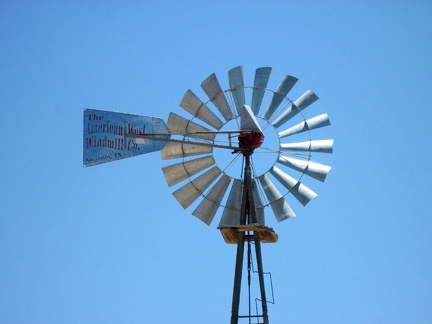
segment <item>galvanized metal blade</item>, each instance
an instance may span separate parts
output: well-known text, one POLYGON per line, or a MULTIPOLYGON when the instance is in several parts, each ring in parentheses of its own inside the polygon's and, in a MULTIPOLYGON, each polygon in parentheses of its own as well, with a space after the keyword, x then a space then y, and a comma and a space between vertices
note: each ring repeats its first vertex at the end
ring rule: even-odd
POLYGON ((311 130, 327 126, 331 125, 330 124, 329 118, 327 114, 324 114, 317 116, 302 122, 286 130, 279 133, 278 132, 278 136, 281 138, 289 136, 311 130))
POLYGON ((201 132, 210 132, 210 129, 206 128, 187 119, 176 114, 171 112, 168 119, 167 124, 172 134, 186 135, 190 137, 204 139, 202 140, 207 140, 213 142, 216 135, 215 133, 211 134, 207 133, 198 133, 201 132))
POLYGON ((214 73, 208 77, 204 80, 201 86, 209 98, 217 108, 227 122, 235 117, 234 116, 229 105, 225 96, 218 80, 214 73))
POLYGON ((311 200, 317 196, 317 194, 299 181, 293 178, 278 168, 273 166, 270 170, 270 172, 284 187, 288 189, 293 196, 304 206, 311 200))
POLYGON ((313 161, 301 160, 287 157, 283 156, 279 156, 277 162, 290 168, 297 171, 302 172, 307 175, 319 181, 324 182, 326 177, 329 172, 331 168, 330 166, 312 162, 313 161))
POLYGON ((223 126, 223 122, 199 99, 191 90, 188 90, 183 97, 179 105, 193 116, 201 120, 214 128, 218 130, 223 126))
POLYGON ((262 132, 261 128, 254 114, 249 106, 245 105, 244 105, 240 108, 239 112, 240 120, 240 130, 251 130, 259 132, 263 133, 262 132))
POLYGON ((227 201, 226 205, 223 212, 219 225, 219 226, 224 225, 240 225, 240 220, 241 206, 242 196, 243 182, 238 179, 234 179, 227 201))
POLYGON ((334 141, 332 140, 312 140, 310 141, 301 142, 295 143, 281 144, 280 147, 282 152, 305 151, 324 153, 332 153, 333 151, 333 145, 334 141))
POLYGON ((216 179, 222 172, 216 165, 213 168, 198 177, 177 190, 173 194, 176 199, 177 199, 184 209, 188 208, 197 198, 201 196, 204 192, 216 179))
POLYGON ((253 181, 254 185, 253 196, 254 196, 255 206, 258 223, 262 225, 265 225, 265 221, 264 208, 261 197, 258 190, 257 189, 257 180, 254 179, 253 181))
POLYGON ((212 153, 213 149, 211 146, 207 146, 199 145, 188 143, 188 141, 184 141, 183 143, 169 142, 166 145, 162 150, 162 159, 164 160, 178 158, 193 156, 212 153))
POLYGON ((273 96, 271 101, 263 116, 263 118, 269 120, 279 106, 298 80, 298 79, 292 76, 286 75, 285 75, 282 80, 273 96))
POLYGON ((262 102, 268 82, 272 69, 271 67, 261 67, 256 70, 255 75, 253 90, 251 106, 252 110, 256 116, 258 115, 262 102))
POLYGON ((178 163, 168 166, 162 168, 165 178, 167 182, 170 187, 182 181, 211 166, 215 164, 215 161, 212 155, 207 156, 185 162, 178 163))
POLYGON ((315 94, 312 91, 308 90, 289 107, 272 125, 276 128, 280 127, 282 125, 303 110, 319 99, 319 97, 315 94))
POLYGON ((288 218, 296 216, 294 212, 283 197, 278 190, 271 181, 266 174, 262 174, 258 179, 259 180, 268 200, 278 222, 280 222, 288 218))
POLYGON ((233 96, 237 111, 239 115, 239 113, 242 106, 245 105, 244 79, 243 70, 243 66, 239 66, 232 69, 228 71, 229 83, 230 89, 233 96))
POLYGON ((208 225, 210 225, 213 220, 215 215, 221 204, 222 199, 231 181, 230 177, 224 174, 220 178, 201 202, 193 212, 192 214, 208 225))

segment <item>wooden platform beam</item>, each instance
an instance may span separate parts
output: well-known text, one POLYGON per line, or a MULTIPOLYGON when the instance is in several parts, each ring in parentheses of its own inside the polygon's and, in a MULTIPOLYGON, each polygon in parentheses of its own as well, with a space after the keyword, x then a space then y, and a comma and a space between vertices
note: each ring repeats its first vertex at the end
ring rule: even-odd
POLYGON ((258 236, 260 241, 264 243, 274 243, 278 241, 278 237, 276 233, 275 233, 273 229, 267 226, 258 224, 248 224, 246 225, 222 225, 218 227, 224 239, 227 244, 238 244, 238 234, 242 232, 253 232, 253 235, 246 235, 246 240, 254 241, 256 235, 258 236))

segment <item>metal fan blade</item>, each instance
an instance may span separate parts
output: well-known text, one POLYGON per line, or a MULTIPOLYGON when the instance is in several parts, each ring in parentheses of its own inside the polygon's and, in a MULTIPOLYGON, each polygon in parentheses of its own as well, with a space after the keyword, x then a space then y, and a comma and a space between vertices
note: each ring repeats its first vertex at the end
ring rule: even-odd
POLYGON ((319 99, 319 97, 315 94, 312 91, 308 90, 287 109, 272 125, 276 128, 280 127, 283 124, 303 110, 319 99))
POLYGON ((171 112, 167 121, 167 125, 173 135, 174 134, 187 135, 194 138, 199 138, 204 140, 213 141, 216 135, 215 133, 211 134, 207 133, 203 134, 197 134, 197 132, 209 132, 210 130, 202 126, 191 121, 176 114, 171 112))
POLYGON ((234 179, 234 181, 230 192, 220 221, 219 226, 224 225, 240 225, 240 220, 241 206, 242 196, 243 182, 238 179, 234 179))
POLYGON ((320 115, 302 122, 282 132, 278 133, 278 136, 281 138, 288 136, 315 129, 331 125, 327 114, 323 114, 321 115, 320 115))
POLYGON ((258 178, 265 193, 275 216, 278 222, 280 222, 290 217, 295 217, 296 215, 283 197, 278 190, 267 176, 265 173, 258 178))
POLYGON ((261 127, 260 126, 254 114, 249 106, 245 105, 243 105, 239 111, 240 121, 240 130, 250 130, 257 131, 262 133, 261 127))
POLYGON ((295 198, 304 206, 311 200, 317 196, 317 194, 299 181, 293 178, 276 167, 273 166, 270 170, 270 173, 286 188, 292 193, 295 198))
POLYGON ((293 76, 285 75, 282 80, 273 96, 271 101, 268 107, 263 116, 263 118, 269 120, 281 103, 286 96, 296 83, 299 80, 293 76))
POLYGON ((254 195, 255 206, 258 223, 261 225, 265 225, 264 207, 258 190, 257 189, 257 180, 253 180, 254 184, 253 197, 254 195))
POLYGON ((191 90, 188 90, 183 97, 179 105, 193 116, 201 120, 214 128, 218 130, 223 126, 223 122, 199 99, 191 90))
POLYGON ((333 151, 333 145, 334 141, 332 140, 312 140, 310 141, 302 142, 285 144, 281 144, 280 147, 282 152, 299 151, 307 151, 323 153, 332 153, 333 151))
POLYGON ((234 118, 234 116, 229 105, 221 87, 217 78, 214 73, 207 78, 202 82, 201 86, 209 98, 217 108, 224 118, 228 121, 234 118))
POLYGON ((207 156, 185 162, 178 163, 168 166, 162 168, 165 178, 167 182, 170 187, 205 169, 216 163, 212 155, 207 156))
POLYGON ((224 174, 217 182, 210 191, 193 212, 192 214, 208 225, 210 225, 217 211, 220 206, 222 199, 231 181, 230 177, 224 174))
POLYGON ((199 196, 203 194, 203 193, 216 179, 222 172, 216 165, 213 168, 198 177, 177 190, 173 194, 176 199, 177 199, 184 209, 188 208, 199 196))
POLYGON ((324 165, 310 161, 305 160, 301 160, 290 158, 283 156, 279 156, 277 162, 297 171, 302 172, 307 175, 319 181, 324 182, 327 175, 331 168, 330 166, 324 165))
POLYGON ((243 72, 243 66, 239 66, 229 70, 228 74, 229 78, 229 84, 234 100, 238 114, 239 114, 241 107, 246 104, 245 103, 244 81, 243 72))
POLYGON ((164 160, 178 158, 193 156, 197 155, 206 154, 212 153, 213 149, 212 147, 208 146, 199 145, 191 144, 186 141, 184 143, 168 142, 162 150, 162 159, 164 160))
POLYGON ((258 115, 268 82, 272 68, 270 67, 263 67, 257 69, 255 75, 253 90, 251 106, 252 110, 256 116, 257 115, 258 115))

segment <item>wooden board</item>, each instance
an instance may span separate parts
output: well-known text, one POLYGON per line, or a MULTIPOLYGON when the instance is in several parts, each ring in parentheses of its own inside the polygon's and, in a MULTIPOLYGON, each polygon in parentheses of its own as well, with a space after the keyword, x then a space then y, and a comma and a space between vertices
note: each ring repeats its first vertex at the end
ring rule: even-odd
POLYGON ((227 244, 238 244, 238 234, 242 232, 253 232, 253 235, 247 235, 246 238, 248 240, 254 240, 256 234, 258 235, 261 242, 266 243, 274 243, 278 241, 278 237, 272 228, 263 225, 257 224, 249 224, 245 225, 223 225, 218 227, 224 239, 227 244))

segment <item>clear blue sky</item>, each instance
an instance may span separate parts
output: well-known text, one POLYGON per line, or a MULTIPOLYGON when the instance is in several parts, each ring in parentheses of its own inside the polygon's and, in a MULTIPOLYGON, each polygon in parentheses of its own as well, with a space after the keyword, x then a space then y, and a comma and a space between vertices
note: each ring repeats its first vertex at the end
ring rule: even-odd
POLYGON ((297 91, 313 90, 320 97, 307 116, 328 113, 333 125, 322 131, 322 138, 335 138, 334 154, 323 158, 333 167, 325 183, 312 182, 311 187, 320 195, 306 207, 296 207, 297 218, 274 225, 280 242, 263 246, 264 268, 272 273, 276 305, 269 305, 270 323, 432 323, 432 298, 431 130, 432 48, 432 3, 428 1, 67 1, 0 1, 0 105, 1 109, 0 228, 0 323, 229 323, 236 247, 225 244, 215 225, 206 226, 176 203, 160 169, 165 163, 158 152, 89 168, 82 166, 82 118, 85 107, 168 118, 169 112, 183 113, 179 103, 187 88, 199 93, 202 80, 215 71, 227 89, 226 71, 242 63, 249 85, 256 67, 273 66, 270 88, 276 88, 284 73, 298 77, 297 91))

